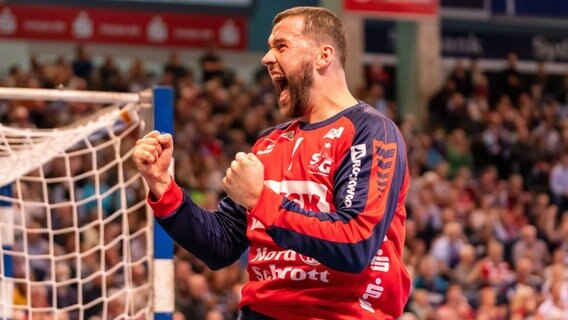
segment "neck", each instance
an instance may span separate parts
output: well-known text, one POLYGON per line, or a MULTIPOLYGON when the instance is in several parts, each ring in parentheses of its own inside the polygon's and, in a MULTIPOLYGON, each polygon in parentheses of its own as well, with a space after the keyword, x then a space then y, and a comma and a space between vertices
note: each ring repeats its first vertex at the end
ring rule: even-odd
POLYGON ((340 77, 335 77, 336 81, 320 78, 322 79, 314 79, 314 84, 311 93, 309 103, 308 112, 306 116, 300 118, 300 120, 312 123, 323 121, 352 106, 358 102, 350 92, 347 86, 344 75, 340 77))

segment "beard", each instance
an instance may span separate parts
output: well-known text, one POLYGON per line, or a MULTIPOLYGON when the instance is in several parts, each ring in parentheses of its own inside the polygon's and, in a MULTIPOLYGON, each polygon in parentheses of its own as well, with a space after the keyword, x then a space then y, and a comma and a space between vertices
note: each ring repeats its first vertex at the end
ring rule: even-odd
POLYGON ((299 118, 305 115, 308 111, 308 105, 313 83, 313 77, 311 61, 307 60, 303 60, 297 67, 287 78, 288 82, 287 90, 289 91, 289 109, 283 112, 284 115, 291 118, 299 118))

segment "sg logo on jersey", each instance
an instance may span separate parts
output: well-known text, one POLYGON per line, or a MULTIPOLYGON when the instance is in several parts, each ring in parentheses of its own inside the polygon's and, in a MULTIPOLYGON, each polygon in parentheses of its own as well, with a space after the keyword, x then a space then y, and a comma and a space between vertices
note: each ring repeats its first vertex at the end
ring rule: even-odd
POLYGON ((327 176, 330 174, 331 167, 333 163, 333 158, 329 157, 327 153, 322 154, 319 152, 314 154, 313 153, 308 170, 309 173, 322 175, 327 176))

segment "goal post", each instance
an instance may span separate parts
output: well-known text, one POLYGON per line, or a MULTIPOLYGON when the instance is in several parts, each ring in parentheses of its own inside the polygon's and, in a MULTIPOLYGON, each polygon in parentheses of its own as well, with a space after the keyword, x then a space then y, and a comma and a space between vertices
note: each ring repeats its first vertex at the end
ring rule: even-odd
MULTIPOLYGON (((14 237, 10 226, 13 225, 13 215, 10 202, 0 200, 0 237, 1 251, 4 252, 12 250, 14 242, 14 237)), ((12 310, 8 307, 11 305, 13 294, 13 284, 6 281, 0 281, 0 317, 12 319, 12 310)), ((0 272, 2 272, 4 277, 12 277, 13 273, 12 266, 13 262, 12 256, 4 254, 5 255, 0 256, 0 272)), ((12 196, 12 191, 10 185, 0 186, 0 196, 11 198, 12 196)))
MULTIPOLYGON (((153 230, 154 258, 154 275, 153 280, 154 304, 155 320, 169 320, 173 318, 174 305, 175 301, 174 276, 174 267, 173 263, 174 247, 173 240, 163 229, 158 223, 153 223, 153 230)), ((162 88, 154 90, 153 101, 154 106, 171 106, 167 108, 154 108, 154 128, 163 133, 168 133, 173 135, 174 103, 173 93, 171 89, 162 88)), ((173 175, 174 165, 174 160, 170 165, 170 170, 173 175)))
POLYGON ((174 288, 173 241, 154 220, 150 208, 144 203, 148 188, 135 168, 131 156, 135 140, 152 129, 173 135, 173 88, 157 86, 139 93, 124 93, 45 89, 0 88, 0 101, 30 101, 37 100, 65 105, 73 103, 96 104, 99 110, 62 127, 50 129, 33 129, 15 128, 0 124, 0 265, 0 320, 39 319, 85 320, 94 319, 172 319, 174 310, 174 288))

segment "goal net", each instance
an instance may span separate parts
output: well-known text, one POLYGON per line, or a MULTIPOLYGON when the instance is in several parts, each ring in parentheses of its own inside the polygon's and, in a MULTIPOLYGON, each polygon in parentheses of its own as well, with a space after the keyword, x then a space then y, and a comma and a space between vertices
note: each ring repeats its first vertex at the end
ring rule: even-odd
MULTIPOLYGON (((142 103, 142 95, 76 92, 66 92, 61 96, 61 90, 45 90, 38 96, 33 90, 15 89, 20 99, 46 99, 64 101, 115 102, 113 106, 97 105, 98 112, 80 119, 64 127, 49 129, 22 129, 0 124, 0 237, 2 244, 0 251, 0 319, 154 319, 156 307, 154 299, 157 295, 152 284, 155 280, 153 216, 145 204, 146 188, 131 158, 135 141, 145 133, 144 104, 151 105, 152 100, 142 103)), ((161 299, 174 299, 161 293, 161 299)), ((163 274, 169 274, 169 270, 159 270, 163 274)), ((7 99, 0 91, 0 100, 7 99)), ((159 308, 164 309, 164 300, 159 308)), ((174 305, 172 300, 165 305, 174 305)))

